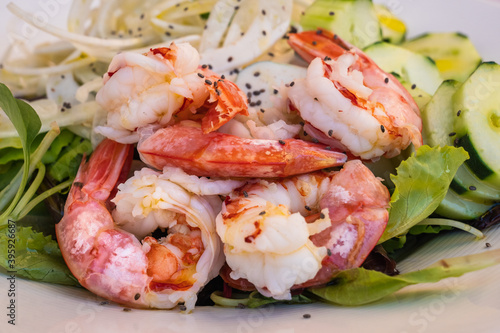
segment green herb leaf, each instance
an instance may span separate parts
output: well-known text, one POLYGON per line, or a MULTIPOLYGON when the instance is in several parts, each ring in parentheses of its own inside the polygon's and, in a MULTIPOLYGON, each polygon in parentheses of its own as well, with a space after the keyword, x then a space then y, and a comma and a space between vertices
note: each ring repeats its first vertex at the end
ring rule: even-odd
POLYGON ((397 175, 391 175, 391 179, 396 186, 391 198, 391 207, 389 213, 389 220, 386 229, 379 242, 379 244, 391 238, 405 234, 409 229, 430 215, 443 199, 458 168, 469 156, 464 149, 447 146, 443 147, 436 147, 422 146, 417 150, 416 154, 401 163, 397 170, 397 175))
POLYGON ((379 272, 358 268, 340 272, 335 278, 330 286, 319 288, 312 288, 308 290, 323 300, 341 305, 353 306, 366 304, 376 301, 397 291, 406 286, 421 283, 433 283, 449 277, 458 277, 466 273, 482 269, 496 264, 500 264, 500 250, 494 250, 477 254, 454 258, 444 259, 424 269, 395 276, 389 276, 379 272))
POLYGON ((44 236, 42 233, 34 231, 31 227, 16 227, 13 234, 11 226, 13 222, 9 222, 9 233, 0 233, 0 265, 9 271, 15 271, 17 275, 39 281, 68 285, 79 285, 77 281, 70 272, 64 261, 56 241, 52 240, 51 236, 44 236), (15 257, 14 262, 9 262, 9 250, 12 250, 12 244, 15 244, 15 257), (8 236, 13 235, 15 242, 8 236), (14 267, 10 266, 14 263, 14 267))
POLYGON ((12 122, 18 133, 24 148, 29 147, 38 133, 41 127, 41 122, 36 112, 30 105, 23 101, 16 99, 6 85, 0 83, 0 106, 12 122))

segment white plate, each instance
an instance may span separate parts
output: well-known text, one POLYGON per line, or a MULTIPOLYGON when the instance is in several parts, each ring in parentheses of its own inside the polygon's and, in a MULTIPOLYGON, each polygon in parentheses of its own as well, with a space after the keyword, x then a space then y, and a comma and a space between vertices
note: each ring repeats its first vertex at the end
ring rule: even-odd
MULTIPOLYGON (((297 306, 272 306, 261 309, 225 309, 213 307, 198 307, 191 315, 182 315, 176 311, 134 310, 125 313, 121 306, 112 304, 100 305, 101 299, 82 289, 33 282, 20 279, 16 279, 16 327, 7 324, 8 284, 5 274, 0 276, 0 332, 52 332, 57 333, 88 332, 258 332, 292 333, 307 332, 359 332, 380 333, 465 332, 500 332, 500 265, 456 278, 447 279, 435 284, 426 284, 408 287, 381 301, 362 307, 341 307, 324 304, 297 306), (302 318, 305 313, 312 315, 309 319, 302 318)), ((430 31, 459 31, 468 35, 477 47, 485 60, 500 61, 500 5, 498 1, 478 1, 386 0, 387 4, 406 22, 411 36, 430 31)), ((488 231, 485 239, 476 240, 468 234, 456 232, 439 238, 423 247, 400 265, 402 271, 418 269, 443 258, 487 251, 484 243, 489 242, 492 249, 500 247, 500 227, 488 231)), ((42 10, 42 4, 59 3, 58 13, 50 19, 62 21, 68 1, 62 0, 18 1, 23 7, 30 8, 28 4, 34 4, 33 10, 42 10)), ((4 30, 10 16, 5 11, 6 0, 0 0, 0 29, 4 30)), ((5 38, 0 44, 0 49, 6 46, 5 38)))

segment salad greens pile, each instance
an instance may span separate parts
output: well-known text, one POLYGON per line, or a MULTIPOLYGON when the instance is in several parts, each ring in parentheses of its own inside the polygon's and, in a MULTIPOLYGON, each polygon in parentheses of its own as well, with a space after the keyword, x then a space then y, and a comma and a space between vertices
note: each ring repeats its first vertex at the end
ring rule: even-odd
MULTIPOLYGON (((1 139, 2 169, 2 185, 0 195, 0 266, 7 270, 12 271, 8 248, 8 239, 11 235, 15 235, 16 252, 15 270, 18 275, 31 279, 60 284, 77 285, 77 280, 72 276, 63 259, 56 241, 52 237, 34 229, 39 225, 36 221, 33 225, 23 225, 23 219, 36 207, 49 197, 67 190, 71 184, 79 164, 78 159, 91 152, 90 141, 77 137, 64 129, 62 133, 55 123, 51 130, 45 134, 39 135, 41 122, 35 110, 28 104, 20 99, 16 99, 5 85, 0 83, 0 105, 11 121, 19 134, 19 138, 1 139), (57 184, 40 193, 37 193, 44 181, 57 184), (12 224, 15 224, 15 231, 11 232, 12 224), (7 227, 11 230, 7 234, 7 227), (21 164, 19 156, 21 152, 21 164)), ((47 226, 40 226, 42 230, 47 230, 47 226)), ((51 224, 45 218, 44 222, 51 224)))
MULTIPOLYGON (((62 216, 65 196, 75 176, 82 159, 92 153, 92 146, 89 140, 78 135, 66 128, 60 129, 55 123, 47 133, 39 133, 42 126, 38 113, 27 103, 14 97, 8 87, 0 82, 0 106, 15 127, 19 137, 0 137, 0 267, 11 272, 7 246, 8 234, 15 234, 16 252, 16 271, 18 275, 32 280, 69 285, 78 285, 78 281, 74 278, 64 262, 54 236, 54 226, 62 216), (15 233, 6 232, 15 224, 15 233)), ((378 244, 391 255, 403 251, 410 251, 408 239, 424 234, 435 234, 455 228, 462 229, 480 237, 482 233, 468 223, 432 216, 436 209, 444 199, 459 168, 470 156, 463 148, 453 146, 433 147, 423 145, 403 161, 397 161, 397 166, 386 180, 392 193, 387 227, 378 244)), ((411 284, 433 282, 452 277, 500 263, 500 254, 497 250, 481 254, 443 260, 422 270, 393 276, 365 268, 355 268, 338 273, 326 287, 306 289, 286 303, 308 303, 320 300, 342 305, 360 305, 375 301, 411 284)), ((370 46, 383 41, 399 44, 404 43, 406 30, 404 24, 383 7, 373 5, 370 0, 347 1, 316 0, 305 12, 300 22, 304 28, 315 29, 319 26, 338 32, 345 30, 344 38, 360 47, 370 46), (367 35, 358 22, 371 22, 377 27, 367 35)), ((280 301, 265 297, 256 292, 227 294, 217 290, 209 296, 215 304, 223 306, 239 306, 256 307, 280 301)), ((411 92, 420 106, 425 107, 433 93, 413 87, 411 71, 403 67, 400 73, 393 73, 411 92)), ((211 15, 195 12, 198 20, 195 25, 201 27, 211 15)), ((131 46, 142 46, 138 37, 130 38, 131 46)), ((99 44, 91 49, 99 53, 99 44)), ((84 6, 84 1, 77 1, 77 6, 84 6)), ((470 62, 478 63, 475 54, 470 62)), ((167 11, 160 17, 166 20, 167 11)), ((155 25, 162 25, 161 20, 157 20, 155 25)), ((493 224, 490 219, 485 225, 489 226, 493 224)), ((427 54, 417 60, 427 59, 427 54)), ((378 43, 377 49, 371 52, 380 52, 378 43)))

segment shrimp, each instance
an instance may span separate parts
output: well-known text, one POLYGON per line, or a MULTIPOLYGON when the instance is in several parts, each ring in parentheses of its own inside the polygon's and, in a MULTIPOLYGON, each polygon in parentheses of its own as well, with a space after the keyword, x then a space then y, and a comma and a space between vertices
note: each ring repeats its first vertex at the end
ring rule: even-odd
POLYGON ((280 140, 268 140, 246 139, 218 132, 204 134, 199 124, 192 121, 186 121, 179 124, 160 129, 139 142, 138 149, 142 161, 158 170, 166 166, 179 167, 188 173, 199 176, 222 177, 282 177, 309 172, 325 168, 342 165, 346 160, 345 154, 329 150, 324 145, 312 143, 296 139, 280 140))
POLYGON ((182 302, 189 312, 195 305, 197 292, 211 279, 216 276, 224 261, 221 245, 215 230, 215 218, 222 205, 217 189, 229 191, 243 183, 231 181, 222 186, 214 181, 205 179, 209 184, 192 184, 195 180, 184 174, 171 170, 164 174, 145 168, 136 172, 134 176, 118 186, 116 194, 116 184, 124 181, 132 156, 132 146, 122 144, 106 139, 96 149, 88 162, 81 165, 65 206, 64 218, 56 225, 57 237, 62 254, 68 266, 81 285, 98 295, 124 305, 141 308, 172 308, 182 302), (158 239, 152 237, 151 233, 159 228, 166 231, 166 236, 158 239), (210 188, 210 196, 205 197, 206 187, 210 188), (190 191, 184 185, 189 185, 190 191))
POLYGON ((207 118, 203 123, 203 128, 206 133, 217 129, 238 113, 247 114, 247 99, 235 84, 208 71, 207 66, 200 66, 200 57, 196 49, 187 43, 172 44, 168 47, 155 48, 144 54, 129 52, 120 53, 114 57, 103 79, 103 87, 97 92, 96 99, 97 103, 108 112, 106 125, 97 127, 96 132, 121 143, 136 143, 139 139, 136 129, 151 125, 160 128, 172 124, 177 116, 191 118, 196 113, 203 113, 207 118))
POLYGON ((421 130, 422 126, 419 109, 409 93, 405 89, 392 75, 386 73, 361 51, 329 32, 320 29, 316 31, 310 31, 289 35, 289 43, 305 60, 310 62, 305 79, 298 79, 289 87, 288 96, 291 108, 298 111, 306 123, 305 130, 319 141, 350 153, 365 160, 375 160, 381 156, 392 157, 397 155, 411 143, 417 148, 422 144, 421 130))
POLYGON ((217 232, 223 242, 227 265, 221 272, 221 276, 229 285, 238 289, 249 290, 255 288, 263 295, 277 299, 291 299, 291 290, 326 284, 341 270, 360 266, 383 233, 388 220, 389 193, 386 187, 358 160, 351 160, 346 163, 341 171, 336 173, 325 173, 317 172, 272 182, 263 180, 254 181, 232 192, 226 199, 221 211, 216 219, 217 232))

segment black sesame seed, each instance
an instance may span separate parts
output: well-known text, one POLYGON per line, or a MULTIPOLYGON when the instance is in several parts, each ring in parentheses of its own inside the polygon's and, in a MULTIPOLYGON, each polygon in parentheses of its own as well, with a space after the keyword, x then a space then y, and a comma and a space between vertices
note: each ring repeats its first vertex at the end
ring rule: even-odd
POLYGON ((246 82, 245 86, 247 89, 251 89, 252 88, 251 84, 247 83, 246 82))
POLYGON ((311 211, 312 209, 310 207, 306 205, 305 208, 307 211, 311 211))
POLYGON ((416 84, 412 84, 411 88, 412 90, 416 88, 416 84))
POLYGON ((281 140, 277 141, 282 145, 285 145, 285 141, 281 140))
POLYGON ((247 98, 250 100, 252 96, 251 92, 247 92, 247 98))
POLYGON ((60 110, 61 112, 65 112, 67 110, 65 108, 61 108, 60 110))
POLYGON ((260 74, 260 72, 256 71, 258 72, 254 72, 253 76, 254 74, 254 77, 258 77, 260 74))
POLYGON ((140 298, 140 294, 139 293, 135 294, 134 299, 134 300, 138 300, 140 298))
POLYGON ((201 78, 202 78, 206 77, 201 73, 196 74, 201 78))
POLYGON ((315 101, 319 101, 317 97, 314 98, 315 101))
POLYGON ((215 89, 216 94, 219 96, 221 95, 221 91, 219 89, 215 89))
POLYGON ((128 31, 129 36, 130 35, 134 34, 133 33, 133 32, 130 28, 128 31))
POLYGON ((261 215, 265 215, 266 213, 266 211, 262 211, 258 214, 261 215))
POLYGON ((332 11, 330 11, 329 14, 331 16, 335 15, 336 14, 332 11))
POLYGON ((174 26, 172 25, 167 26, 171 29, 174 29, 174 26))
POLYGON ((313 40, 312 45, 316 46, 317 45, 317 41, 314 41, 313 40))
POLYGON ((273 92, 274 94, 278 94, 278 90, 276 89, 274 89, 273 92))
POLYGON ((305 314, 304 313, 303 318, 307 319, 311 318, 311 315, 309 314, 305 314))
POLYGON ((262 33, 263 36, 267 36, 265 35, 267 34, 265 30, 263 30, 262 33))
POLYGON ((257 105, 256 104, 255 102, 251 102, 250 101, 249 106, 253 107, 257 105))
POLYGON ((305 131, 303 131, 304 136, 308 136, 308 133, 305 131))
POLYGON ((248 193, 245 191, 243 191, 244 198, 245 196, 247 198, 248 197, 248 193))
POLYGON ((459 140, 457 137, 454 141, 454 146, 457 147, 459 146, 459 140))
POLYGON ((290 87, 294 86, 295 82, 293 80, 290 84, 290 87))
POLYGON ((325 56, 324 61, 329 61, 333 59, 327 56, 325 56))
POLYGON ((102 306, 105 305, 109 304, 109 302, 107 301, 102 301, 98 304, 102 306))
POLYGON ((485 245, 487 248, 491 247, 491 245, 488 241, 485 245))
POLYGON ((380 128, 383 134, 385 132, 385 128, 382 124, 380 127, 380 128))
POLYGON ((262 15, 266 15, 266 11, 264 9, 260 12, 262 12, 262 15))
POLYGON ((265 113, 265 110, 261 108, 260 111, 261 113, 265 113))
POLYGON ((387 76, 384 80, 384 81, 387 85, 389 83, 389 79, 387 76))
POLYGON ((228 57, 227 61, 230 62, 234 59, 233 58, 231 55, 230 57, 228 57))
POLYGON ((259 90, 260 93, 264 93, 265 91, 265 89, 263 88, 259 90))
POLYGON ((167 31, 168 32, 165 32, 166 37, 167 36, 171 36, 171 33, 167 31))
POLYGON ((201 67, 204 69, 206 69, 208 66, 205 64, 204 63, 201 67))
POLYGON ((331 128, 328 132, 328 135, 331 136, 333 135, 333 131, 331 128))
POLYGON ((324 213, 320 213, 320 218, 323 219, 326 217, 324 213))
POLYGON ((260 106, 262 102, 263 101, 259 100, 255 103, 256 106, 260 106))
POLYGON ((182 10, 187 11, 188 9, 188 7, 186 7, 182 10))
POLYGON ((235 10, 238 10, 240 7, 239 6, 235 6, 235 10))
POLYGON ((123 311, 125 312, 129 312, 132 310, 129 308, 123 308, 122 312, 123 311))
POLYGON ((238 303, 237 306, 237 308, 241 309, 245 309, 246 307, 247 306, 242 303, 238 303))
POLYGON ((212 81, 211 81, 207 79, 205 81, 206 84, 211 85, 212 85, 212 81))
POLYGON ((456 135, 456 132, 452 132, 448 134, 451 138, 452 137, 456 135))
POLYGON ((225 75, 221 75, 221 79, 224 80, 225 79, 225 75))
POLYGON ((330 256, 332 255, 332 253, 330 249, 327 249, 327 255, 330 256))
POLYGON ((324 148, 327 150, 331 150, 331 148, 332 147, 328 146, 324 148))
POLYGON ((274 57, 274 53, 270 52, 268 52, 268 54, 270 57, 274 57))
POLYGON ((457 112, 457 116, 460 116, 461 112, 461 110, 458 110, 457 112))
POLYGON ((471 185, 470 187, 469 185, 469 190, 474 191, 476 190, 476 187, 471 185))
POLYGON ((321 35, 322 34, 322 30, 321 29, 317 29, 316 32, 317 35, 321 35))
POLYGON ((179 310, 182 311, 186 311, 187 309, 188 308, 184 305, 183 304, 179 305, 179 310))
POLYGON ((254 91, 251 93, 255 96, 258 96, 262 93, 259 91, 254 91))
POLYGON ((318 139, 314 138, 312 138, 312 142, 315 143, 319 143, 318 139))
POLYGON ((61 75, 61 79, 65 79, 65 75, 61 75))

